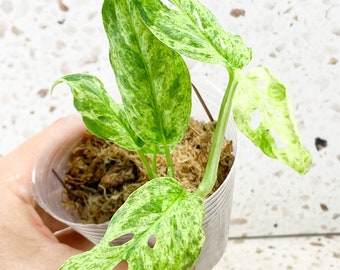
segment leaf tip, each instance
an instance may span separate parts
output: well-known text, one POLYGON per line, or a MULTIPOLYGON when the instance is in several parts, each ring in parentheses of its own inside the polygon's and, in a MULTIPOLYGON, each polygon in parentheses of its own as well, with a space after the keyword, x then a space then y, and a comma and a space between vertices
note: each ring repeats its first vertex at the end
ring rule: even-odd
POLYGON ((311 153, 309 151, 305 150, 304 157, 301 162, 300 166, 294 169, 301 175, 305 175, 310 169, 311 168, 313 159, 311 153))
POLYGON ((61 78, 57 80, 52 84, 51 88, 50 93, 53 94, 55 87, 59 84, 65 81, 63 80, 65 79, 61 78))

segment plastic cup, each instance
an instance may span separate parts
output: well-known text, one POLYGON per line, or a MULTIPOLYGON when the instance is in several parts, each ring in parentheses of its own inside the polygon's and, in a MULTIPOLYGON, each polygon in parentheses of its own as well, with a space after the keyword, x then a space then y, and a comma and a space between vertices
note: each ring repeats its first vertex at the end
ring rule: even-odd
POLYGON ((72 148, 76 146, 80 142, 81 138, 78 136, 73 137, 65 137, 64 142, 60 145, 52 145, 48 152, 42 157, 38 161, 33 171, 32 180, 32 189, 34 197, 38 204, 48 213, 56 219, 72 228, 84 236, 93 243, 98 243, 104 234, 106 230, 108 223, 98 224, 86 224, 80 223, 76 216, 65 210, 65 208, 62 204, 64 196, 66 196, 64 192, 64 188, 52 172, 53 169, 62 179, 65 175, 67 165, 72 148))
MULTIPOLYGON (((227 177, 217 190, 205 200, 205 216, 203 222, 203 228, 206 236, 204 244, 197 262, 196 261, 195 270, 205 270, 212 269, 218 262, 223 255, 227 244, 232 204, 232 197, 235 178, 235 173, 237 165, 237 130, 232 117, 229 118, 226 134, 226 139, 233 141, 233 154, 235 158, 234 163, 227 177)), ((224 93, 218 89, 211 83, 205 80, 197 80, 197 87, 202 92, 201 94, 210 112, 216 121, 219 112, 220 104, 224 93)), ((206 119, 206 116, 202 112, 201 107, 197 100, 193 99, 193 115, 206 119)))
MULTIPOLYGON (((66 224, 95 244, 99 242, 106 231, 109 222, 101 224, 86 224, 80 223, 76 216, 65 210, 62 204, 65 195, 63 186, 52 172, 52 168, 58 175, 63 178, 66 172, 66 166, 72 149, 79 143, 81 138, 76 137, 65 137, 64 142, 60 145, 53 145, 46 154, 37 163, 33 171, 32 180, 32 188, 34 197, 40 206, 47 212, 56 219, 66 224)), ((204 270, 211 269, 219 260, 223 254, 227 243, 231 209, 232 203, 232 195, 235 176, 237 145, 237 133, 236 128, 232 119, 230 119, 227 129, 226 138, 233 141, 233 153, 235 157, 234 163, 228 176, 222 184, 210 197, 205 200, 206 211, 203 223, 203 228, 206 235, 206 239, 199 258, 195 266, 196 270, 204 270)), ((205 80, 200 80, 195 83, 215 120, 217 119, 218 112, 223 95, 223 92, 218 90, 215 86, 205 80)), ((193 92, 193 105, 192 114, 196 119, 209 120, 203 108, 193 92)))

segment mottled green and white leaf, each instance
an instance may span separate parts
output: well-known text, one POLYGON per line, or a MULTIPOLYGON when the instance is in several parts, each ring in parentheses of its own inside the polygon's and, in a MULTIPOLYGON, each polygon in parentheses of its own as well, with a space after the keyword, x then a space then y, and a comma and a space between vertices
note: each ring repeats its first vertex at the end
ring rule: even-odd
POLYGON ((238 87, 233 100, 233 115, 238 129, 242 132, 257 146, 267 155, 270 157, 279 159, 300 173, 304 173, 310 168, 312 159, 310 153, 305 149, 300 140, 297 130, 292 112, 289 96, 285 86, 265 68, 259 67, 251 70, 245 74, 238 70, 236 74, 238 82, 238 87), (258 119, 253 119, 256 114, 258 119))
POLYGON ((152 145, 177 144, 183 137, 189 120, 191 109, 191 90, 190 77, 185 63, 180 55, 159 41, 144 24, 135 6, 129 0, 105 0, 102 11, 103 21, 110 45, 110 61, 116 76, 116 80, 121 94, 128 121, 138 136, 152 145))
POLYGON ((74 106, 82 116, 84 123, 89 131, 95 135, 106 140, 111 141, 129 150, 138 150, 143 146, 143 142, 135 133, 131 128, 127 120, 123 106, 121 104, 117 104, 107 93, 102 82, 94 76, 86 74, 71 74, 63 77, 55 82, 52 89, 59 83, 66 82, 69 86, 74 97, 74 106))
POLYGON ((139 10, 143 20, 157 38, 178 52, 191 58, 204 62, 224 65, 226 67, 241 68, 248 64, 251 59, 252 52, 250 48, 246 47, 241 37, 225 31, 211 11, 203 5, 197 0, 169 0, 177 8, 171 8, 166 5, 160 0, 132 0, 139 10))
POLYGON ((205 209, 203 199, 197 195, 184 190, 174 178, 155 178, 130 195, 128 199, 112 218, 107 231, 101 242, 90 251, 71 257, 60 269, 65 270, 84 270, 111 270, 124 259, 128 262, 129 270, 154 270, 165 269, 169 270, 190 269, 197 259, 204 241, 204 235, 202 224, 205 209), (129 236, 125 243, 115 243, 123 236, 129 236), (150 245, 150 239, 156 240, 150 245))

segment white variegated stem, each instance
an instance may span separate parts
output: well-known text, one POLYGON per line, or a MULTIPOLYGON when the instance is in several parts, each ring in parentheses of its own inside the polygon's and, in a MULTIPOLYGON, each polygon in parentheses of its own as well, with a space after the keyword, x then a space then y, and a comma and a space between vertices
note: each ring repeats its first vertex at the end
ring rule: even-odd
POLYGON ((142 150, 138 150, 136 151, 144 166, 147 172, 149 179, 152 179, 157 177, 157 171, 155 171, 151 168, 150 164, 145 155, 143 151, 142 150))
POLYGON ((153 170, 156 174, 158 176, 157 161, 157 152, 155 149, 155 151, 152 155, 152 168, 153 170))
POLYGON ((164 149, 166 161, 168 168, 168 173, 167 173, 169 177, 175 178, 174 166, 173 163, 169 147, 165 142, 164 147, 164 149))
POLYGON ((229 82, 220 107, 220 110, 216 126, 214 133, 213 140, 210 153, 209 154, 208 162, 206 168, 203 178, 199 186, 195 192, 202 197, 204 197, 210 193, 214 186, 217 178, 217 174, 220 157, 221 153, 226 130, 227 125, 232 105, 232 101, 237 85, 237 81, 234 76, 235 71, 233 69, 229 69, 229 82))

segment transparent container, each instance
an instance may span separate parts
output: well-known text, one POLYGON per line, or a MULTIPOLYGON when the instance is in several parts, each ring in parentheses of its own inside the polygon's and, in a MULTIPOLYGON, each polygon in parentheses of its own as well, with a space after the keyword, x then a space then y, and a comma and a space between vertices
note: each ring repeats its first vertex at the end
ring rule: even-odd
MULTIPOLYGON (((237 130, 232 117, 229 118, 226 134, 226 139, 233 141, 233 153, 235 160, 233 165, 227 177, 219 188, 210 196, 205 201, 205 206, 206 210, 203 222, 203 228, 206 236, 204 244, 202 248, 201 253, 195 266, 195 270, 206 270, 211 269, 218 263, 224 252, 227 244, 232 204, 232 197, 235 178, 235 173, 237 165, 237 130)), ((205 80, 197 80, 195 84, 200 91, 202 96, 214 119, 217 120, 220 106, 224 93, 224 92, 216 88, 216 86, 205 80)), ((193 110, 192 115, 196 116, 202 119, 208 120, 206 115, 202 111, 202 107, 196 97, 193 97, 193 110)))
MULTIPOLYGON (((38 161, 33 171, 32 180, 32 188, 34 197, 40 206, 47 212, 56 219, 66 224, 95 244, 99 242, 104 234, 108 225, 108 222, 101 224, 86 224, 80 223, 76 216, 66 210, 62 204, 64 193, 62 184, 57 180, 56 176, 52 173, 52 169, 56 171, 59 176, 63 178, 66 172, 66 167, 71 150, 79 143, 81 138, 76 137, 66 137, 62 145, 52 145, 48 152, 42 157, 38 161)), ((233 120, 230 119, 227 129, 226 138, 233 141, 233 153, 236 158, 227 178, 218 189, 218 190, 205 200, 206 211, 203 223, 203 227, 206 235, 206 239, 199 258, 195 266, 196 270, 207 270, 212 268, 219 260, 223 254, 227 243, 231 209, 232 203, 232 195, 235 176, 235 170, 237 159, 237 132, 233 120)), ((217 119, 218 112, 223 95, 223 92, 218 90, 215 86, 204 80, 198 80, 195 84, 200 91, 205 102, 215 120, 217 119)), ((197 119, 209 120, 201 104, 193 92, 193 104, 192 115, 197 119)))
POLYGON ((108 223, 100 224, 86 224, 80 223, 78 219, 70 211, 66 211, 62 204, 64 196, 67 196, 64 192, 64 188, 52 171, 53 169, 62 178, 64 177, 67 171, 67 165, 71 151, 76 145, 80 143, 81 138, 78 135, 73 137, 65 137, 63 144, 57 145, 52 145, 48 152, 46 151, 45 155, 39 159, 33 171, 32 180, 32 187, 33 195, 38 204, 48 213, 56 219, 66 224, 73 229, 83 235, 92 242, 95 243, 99 242, 106 230, 108 223))

